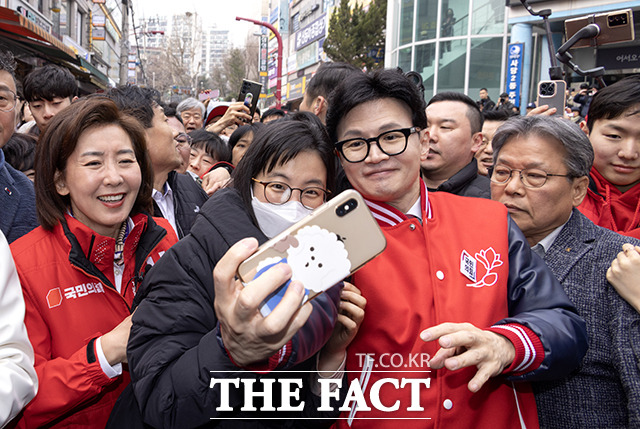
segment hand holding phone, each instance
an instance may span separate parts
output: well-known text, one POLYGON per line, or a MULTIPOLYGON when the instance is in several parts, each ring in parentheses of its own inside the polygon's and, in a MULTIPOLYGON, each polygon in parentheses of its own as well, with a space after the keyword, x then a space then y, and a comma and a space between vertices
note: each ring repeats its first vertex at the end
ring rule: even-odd
POLYGON ((237 100, 243 102, 250 110, 250 114, 252 118, 256 110, 258 101, 259 100, 262 84, 252 81, 243 78, 243 81, 237 100))
POLYGON ((538 93, 537 106, 548 105, 549 109, 556 108, 556 112, 552 115, 561 117, 565 114, 566 100, 566 82, 562 80, 555 80, 553 81, 541 81, 538 86, 538 93))
MULTIPOLYGON (((254 254, 238 267, 238 276, 244 283, 258 278, 270 268, 281 263, 287 263, 292 269, 292 280, 299 280, 307 290, 304 302, 313 298, 341 281, 383 251, 386 246, 386 240, 376 221, 371 214, 360 194, 353 190, 347 190, 318 208, 310 215, 267 242, 254 254)), ((266 317, 280 301, 286 292, 289 281, 279 289, 267 297, 260 311, 266 317)))
POLYGON ((292 287, 284 297, 281 305, 267 319, 258 313, 259 308, 267 295, 290 277, 291 272, 287 266, 271 270, 256 280, 244 285, 235 278, 237 267, 259 247, 256 238, 246 238, 233 245, 217 263, 213 272, 215 292, 214 306, 225 348, 238 366, 243 367, 266 360, 285 345, 305 323, 311 314, 312 305, 299 306, 304 294, 303 288, 292 287))

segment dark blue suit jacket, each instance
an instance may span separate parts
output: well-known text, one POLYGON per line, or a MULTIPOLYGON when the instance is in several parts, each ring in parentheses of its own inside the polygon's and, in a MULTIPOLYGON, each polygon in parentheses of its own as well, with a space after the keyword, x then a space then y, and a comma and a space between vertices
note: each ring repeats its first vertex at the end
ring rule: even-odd
POLYGON ((5 162, 4 153, 0 149, 0 229, 6 237, 9 244, 38 226, 35 205, 35 194, 32 182, 22 173, 16 170, 5 162))

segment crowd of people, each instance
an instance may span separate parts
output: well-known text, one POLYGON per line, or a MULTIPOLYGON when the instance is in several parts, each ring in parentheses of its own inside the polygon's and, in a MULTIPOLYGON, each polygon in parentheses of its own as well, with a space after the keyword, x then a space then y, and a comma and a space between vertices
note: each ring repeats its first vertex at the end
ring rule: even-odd
POLYGON ((480 103, 457 92, 440 92, 426 102, 415 83, 396 69, 365 72, 344 63, 323 63, 309 82, 297 113, 273 108, 253 115, 243 102, 207 102, 190 97, 173 106, 164 103, 158 90, 129 85, 78 98, 76 80, 68 70, 51 64, 34 69, 22 80, 19 94, 12 54, 0 51, 0 375, 0 427, 168 428, 209 427, 396 427, 400 418, 407 427, 520 428, 640 428, 640 76, 631 76, 588 96, 585 122, 550 116, 555 112, 539 105, 527 116, 515 115, 506 97, 496 105, 483 89, 480 103), (238 266, 262 245, 345 189, 359 191, 386 238, 387 249, 344 281, 303 305, 304 285, 293 280, 277 307, 266 318, 259 312, 264 299, 292 277, 290 266, 281 262, 244 285, 236 277, 238 266), (296 409, 278 410, 292 399, 277 389, 255 409, 245 405, 254 381, 271 384, 303 378, 296 409), (389 382, 395 376, 395 388, 377 388, 378 407, 367 407, 348 387, 360 383, 363 390, 389 382), (322 387, 328 378, 342 385, 340 391, 323 398, 322 387), (274 202, 269 193, 276 186, 283 197, 274 202), (402 358, 395 367, 388 362, 390 354, 402 358))

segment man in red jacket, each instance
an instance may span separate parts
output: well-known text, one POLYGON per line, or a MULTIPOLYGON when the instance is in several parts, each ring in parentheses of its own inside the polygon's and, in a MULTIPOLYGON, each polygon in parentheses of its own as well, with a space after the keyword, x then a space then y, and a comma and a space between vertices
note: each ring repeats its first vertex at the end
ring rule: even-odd
POLYGON ((347 364, 350 384, 346 403, 340 410, 350 412, 340 420, 341 427, 370 427, 374 418, 376 428, 395 428, 400 418, 407 427, 537 428, 536 405, 528 383, 510 382, 559 377, 577 367, 587 348, 584 323, 543 261, 532 253, 523 235, 510 218, 505 207, 490 200, 461 197, 444 192, 430 193, 420 177, 420 162, 426 158, 428 147, 424 101, 413 83, 396 70, 380 70, 370 74, 351 74, 330 96, 327 127, 350 183, 362 194, 386 236, 387 246, 384 252, 353 275, 353 283, 361 289, 368 302, 365 318, 348 351, 347 364), (359 395, 352 386, 359 381, 363 394, 359 395))
POLYGON ((640 75, 634 75, 605 88, 596 93, 590 105, 586 122, 581 124, 583 129, 588 135, 593 146, 595 155, 593 167, 590 174, 590 183, 586 198, 578 208, 585 215, 596 224, 622 234, 640 238, 640 75))

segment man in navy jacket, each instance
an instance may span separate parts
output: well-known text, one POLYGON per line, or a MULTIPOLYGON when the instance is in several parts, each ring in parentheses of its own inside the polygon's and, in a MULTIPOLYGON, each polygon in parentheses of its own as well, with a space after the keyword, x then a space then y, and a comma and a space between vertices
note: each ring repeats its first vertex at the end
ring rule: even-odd
MULTIPOLYGON (((32 182, 22 173, 16 170, 5 162, 4 154, 0 150, 0 205, 1 209, 0 222, 0 229, 10 243, 38 226, 35 208, 35 195, 32 182)), ((15 106, 17 101, 15 76, 14 78, 15 62, 11 53, 0 52, 0 148, 6 144, 15 130, 16 122, 15 106)))

